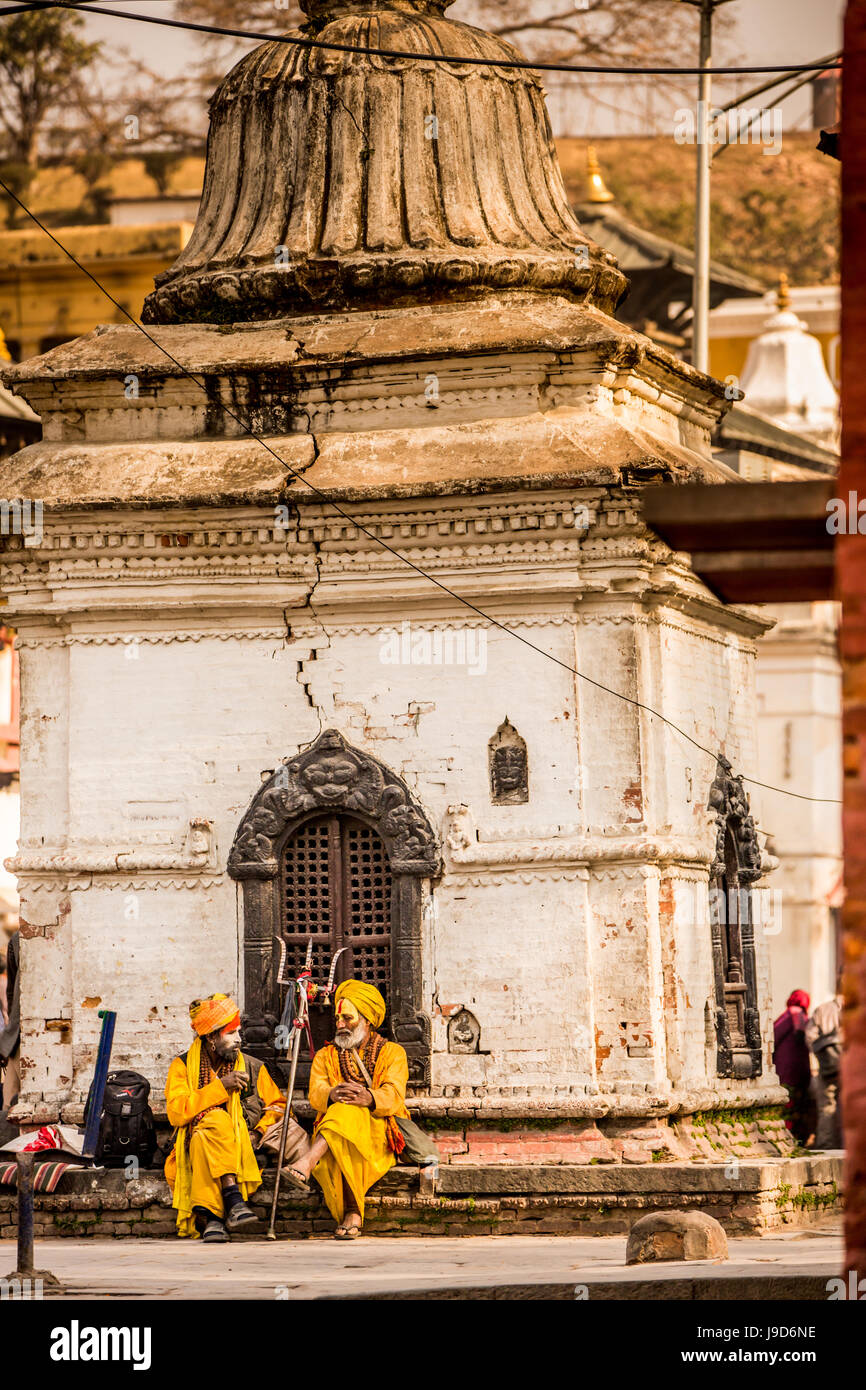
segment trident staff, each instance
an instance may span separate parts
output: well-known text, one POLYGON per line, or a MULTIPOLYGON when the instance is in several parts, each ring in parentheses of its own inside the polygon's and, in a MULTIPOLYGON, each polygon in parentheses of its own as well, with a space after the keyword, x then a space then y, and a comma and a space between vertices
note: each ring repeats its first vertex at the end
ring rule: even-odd
POLYGON ((347 948, 341 948, 332 958, 327 984, 323 987, 316 986, 311 977, 313 941, 310 937, 307 946, 304 968, 296 979, 284 979, 285 957, 285 943, 281 938, 281 957, 277 983, 288 985, 289 989, 284 1012, 284 1021, 288 1022, 289 1002, 293 1001, 291 1060, 285 1107, 267 1238, 272 1240, 276 1238, 275 1229, 277 1207, 299 1056, 301 1036, 303 1029, 309 1034, 309 1004, 312 999, 327 1003, 333 992, 338 958, 347 948))

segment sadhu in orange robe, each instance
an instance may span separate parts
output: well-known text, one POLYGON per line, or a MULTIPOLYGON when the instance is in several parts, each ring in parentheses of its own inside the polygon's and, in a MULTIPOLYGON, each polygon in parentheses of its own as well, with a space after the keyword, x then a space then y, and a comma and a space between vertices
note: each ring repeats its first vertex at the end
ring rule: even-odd
MULTIPOLYGON (((345 1081, 340 1068, 340 1053, 334 1044, 328 1044, 317 1052, 312 1063, 308 1093, 311 1106, 318 1112, 314 1134, 324 1137, 329 1150, 313 1171, 331 1215, 340 1224, 344 1215, 343 1178, 352 1193, 363 1218, 365 1193, 395 1164, 395 1155, 388 1143, 387 1124, 389 1117, 409 1118, 404 1097, 409 1078, 406 1051, 398 1044, 384 1040, 372 1071, 374 1108, 341 1103, 328 1104, 330 1090, 345 1081)), ((375 988, 352 981, 338 988, 337 999, 342 991, 375 1024, 381 1022, 385 1012, 384 1002, 375 988), (368 1008, 367 998, 354 992, 358 987, 376 995, 381 1008, 368 1008)))
POLYGON ((276 1121, 283 1118, 286 1099, 259 1060, 239 1052, 233 1070, 250 1072, 250 1095, 243 1100, 238 1092, 229 1093, 219 1078, 207 1067, 208 1079, 201 1085, 202 1038, 197 1037, 187 1054, 175 1058, 170 1065, 165 1091, 168 1120, 178 1131, 176 1142, 165 1164, 165 1177, 172 1189, 179 1236, 197 1238, 193 1207, 201 1207, 222 1218, 224 1209, 220 1178, 227 1174, 236 1174, 244 1201, 261 1185, 261 1174, 250 1139, 250 1127, 263 1133, 276 1121))

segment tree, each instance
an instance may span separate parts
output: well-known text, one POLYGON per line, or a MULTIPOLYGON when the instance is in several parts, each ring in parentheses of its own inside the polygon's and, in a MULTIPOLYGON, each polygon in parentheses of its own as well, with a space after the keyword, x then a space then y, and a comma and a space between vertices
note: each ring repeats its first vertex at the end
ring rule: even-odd
MULTIPOLYGON (((82 205, 72 211, 77 220, 100 221, 106 220, 113 172, 119 160, 135 155, 141 158, 162 192, 172 168, 187 155, 203 151, 204 114, 198 92, 185 77, 165 81, 123 50, 112 50, 109 62, 101 44, 88 42, 81 36, 85 21, 76 13, 54 10, 0 18, 0 177, 25 203, 39 169, 63 166, 84 180, 85 193, 82 205)), ((7 226, 17 225, 25 216, 12 199, 5 199, 7 226)))
MULTIPOLYGON (((678 57, 693 57, 696 29, 691 9, 679 0, 457 0, 449 16, 482 27, 514 43, 533 58, 566 62, 587 59, 605 63, 674 63, 678 57)), ((175 0, 175 17, 204 24, 276 34, 307 23, 296 0, 278 4, 273 0, 246 0, 241 7, 236 0, 175 0)), ((240 40, 228 40, 238 53, 240 40)), ((203 42, 214 45, 218 40, 203 37, 203 42)))
MULTIPOLYGON (((609 66, 693 65, 697 52, 697 21, 695 8, 678 0, 456 0, 448 15, 486 29, 513 43, 530 58, 540 61, 596 63, 609 66)), ((246 0, 242 6, 235 0, 175 0, 175 18, 262 33, 280 33, 307 23, 296 0, 287 0, 279 6, 272 0, 246 0)), ((200 81, 203 92, 210 93, 230 66, 251 46, 242 40, 203 36, 200 81)), ((689 79, 649 79, 664 102, 669 99, 673 106, 693 98, 694 83, 689 79)), ((637 81, 624 90, 622 97, 641 113, 646 99, 646 81, 637 81)), ((715 21, 717 35, 732 23, 722 10, 715 21)), ((594 78, 575 76, 572 80, 592 94, 594 78)))
MULTIPOLYGON (((81 36, 84 23, 79 15, 71 12, 44 11, 18 14, 0 22, 0 176, 19 197, 25 198, 37 171, 41 145, 52 122, 62 122, 65 94, 82 72, 93 66, 100 52, 100 44, 85 42, 81 36)), ((7 199, 7 221, 12 225, 16 215, 15 205, 7 199)))

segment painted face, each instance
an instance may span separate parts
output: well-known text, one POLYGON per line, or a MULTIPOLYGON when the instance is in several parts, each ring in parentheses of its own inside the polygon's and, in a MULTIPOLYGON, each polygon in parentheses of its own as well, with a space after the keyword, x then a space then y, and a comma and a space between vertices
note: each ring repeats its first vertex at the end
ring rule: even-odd
POLYGON ((361 1016, 353 1004, 344 998, 336 1003, 335 1011, 337 1032, 351 1031, 359 1024, 361 1016))
POLYGON ((240 1029, 234 1029, 225 1029, 215 1037, 213 1045, 216 1056, 222 1061, 234 1061, 239 1053, 241 1045, 240 1029))

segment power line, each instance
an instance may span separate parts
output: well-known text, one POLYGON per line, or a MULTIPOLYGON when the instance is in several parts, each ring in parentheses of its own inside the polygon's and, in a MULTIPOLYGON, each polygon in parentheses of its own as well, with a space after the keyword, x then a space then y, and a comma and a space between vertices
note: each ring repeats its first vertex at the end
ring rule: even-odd
MULTIPOLYGON (((578 678, 661 721, 698 750, 717 761, 717 753, 705 747, 671 720, 645 703, 610 688, 542 648, 459 594, 392 546, 291 466, 236 412, 223 403, 220 407, 275 459, 285 471, 309 489, 323 504, 332 508, 360 532, 458 603, 475 613, 485 621, 578 678)), ((141 333, 210 399, 206 385, 177 359, 125 308, 0 178, 0 187, 56 245, 59 249, 141 333)), ((757 779, 743 776, 743 780, 755 786, 805 801, 826 804, 842 804, 835 799, 815 797, 766 784, 757 779)))
POLYGON ((476 66, 537 71, 569 72, 594 75, 679 76, 711 74, 715 76, 775 73, 818 72, 841 67, 841 62, 827 63, 739 66, 724 68, 689 67, 623 67, 571 64, 426 52, 422 53, 344 44, 300 37, 202 24, 105 8, 100 4, 81 3, 77 0, 30 0, 30 2, 0 10, 0 16, 53 9, 77 11, 207 34, 259 41, 276 42, 304 49, 334 51, 403 60, 444 63, 461 66, 476 66))

